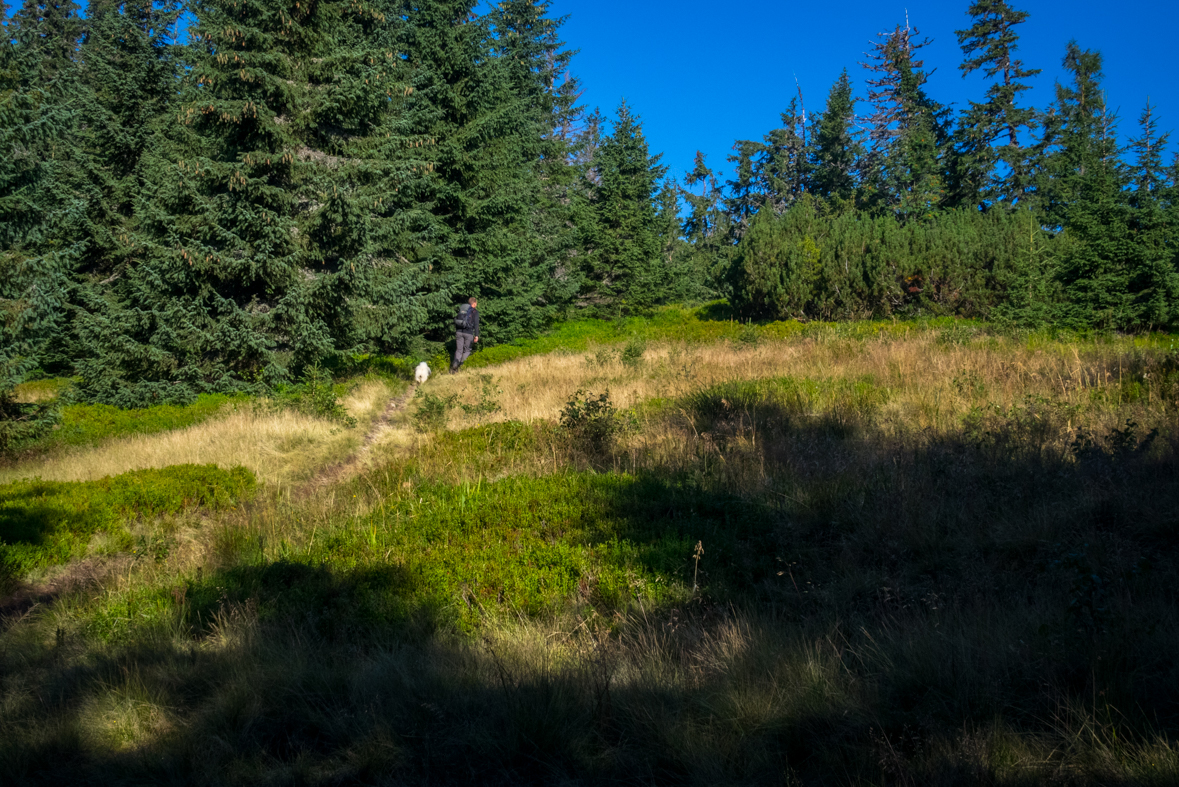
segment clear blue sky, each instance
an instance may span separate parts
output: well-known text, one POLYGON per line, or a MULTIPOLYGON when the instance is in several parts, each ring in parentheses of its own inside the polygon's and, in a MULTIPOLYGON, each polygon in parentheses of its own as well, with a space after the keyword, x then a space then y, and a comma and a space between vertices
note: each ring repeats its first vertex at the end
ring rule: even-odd
MULTIPOLYGON (((795 75, 802 86, 808 111, 821 109, 828 89, 846 66, 862 95, 863 54, 874 35, 904 21, 907 8, 911 23, 934 42, 923 50, 927 68, 937 68, 927 87, 932 97, 944 103, 981 100, 987 86, 978 76, 963 80, 957 66, 963 60, 954 31, 968 26, 967 0, 848 0, 793 2, 778 0, 730 0, 725 3, 683 0, 553 0, 553 13, 570 16, 562 32, 570 48, 580 50, 572 69, 585 83, 584 102, 610 114, 623 96, 642 117, 649 142, 677 177, 690 167, 697 148, 707 154, 709 165, 729 171, 725 160, 735 139, 757 139, 779 124, 779 115, 795 92, 795 75)), ((1027 67, 1044 69, 1025 96, 1038 108, 1050 103, 1067 41, 1074 38, 1082 47, 1102 51, 1108 104, 1120 110, 1122 137, 1132 136, 1148 95, 1159 110, 1162 130, 1179 129, 1179 83, 1175 35, 1179 28, 1179 3, 1174 0, 1124 0, 1115 4, 1093 0, 1015 0, 1012 5, 1031 14, 1021 28, 1020 54, 1027 67)))

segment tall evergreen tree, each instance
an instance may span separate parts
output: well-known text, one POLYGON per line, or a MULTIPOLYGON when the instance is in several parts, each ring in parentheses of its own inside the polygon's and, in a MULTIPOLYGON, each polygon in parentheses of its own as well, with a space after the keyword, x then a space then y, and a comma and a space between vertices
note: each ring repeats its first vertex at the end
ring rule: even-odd
POLYGON ((855 105, 850 77, 846 68, 829 92, 825 109, 813 119, 810 169, 812 187, 815 194, 837 207, 850 206, 855 198, 857 184, 855 174, 858 160, 863 154, 862 146, 854 129, 855 105))
POLYGON ((645 310, 658 302, 664 275, 657 225, 656 189, 667 168, 659 163, 661 155, 651 155, 639 118, 624 101, 618 109, 611 133, 604 141, 597 153, 595 168, 600 178, 594 201, 598 230, 597 240, 599 245, 590 256, 587 276, 588 298, 600 308, 608 311, 633 312, 645 310))
POLYGON ((1057 84, 1055 105, 1044 123, 1045 140, 1053 143, 1047 154, 1037 190, 1047 226, 1064 228, 1067 245, 1062 255, 1059 274, 1067 302, 1060 319, 1072 327, 1124 328, 1133 325, 1130 291, 1131 263, 1137 252, 1131 225, 1131 213, 1123 192, 1126 180, 1116 139, 1117 117, 1107 106, 1102 88, 1102 57, 1097 51, 1083 50, 1074 42, 1069 42, 1063 64, 1072 81, 1068 84, 1057 84))
POLYGON ((1024 201, 1031 184, 1031 168, 1021 135, 1033 132, 1037 128, 1034 108, 1019 106, 1020 95, 1031 87, 1023 81, 1040 73, 1040 69, 1028 69, 1014 56, 1019 45, 1016 27, 1028 18, 1028 13, 1014 9, 1004 0, 974 0, 967 11, 973 22, 969 28, 955 32, 966 59, 959 67, 964 77, 981 69, 987 80, 997 80, 988 88, 985 103, 970 102, 969 108, 960 118, 956 135, 959 155, 958 200, 962 204, 1001 203, 1009 207, 1024 201))
POLYGON ((488 323, 484 334, 493 339, 505 339, 539 330, 574 285, 562 247, 574 236, 553 237, 561 222, 550 220, 562 198, 558 181, 567 155, 557 129, 569 120, 570 102, 558 80, 569 58, 556 35, 561 21, 546 18, 548 3, 523 0, 501 4, 485 17, 474 15, 475 3, 464 0, 438 0, 428 3, 402 3, 404 49, 416 66, 415 91, 405 111, 414 128, 437 142, 432 173, 409 207, 428 219, 423 229, 431 239, 426 257, 433 272, 429 279, 431 323, 444 331, 456 298, 479 293, 488 323))
POLYGON ((879 36, 869 55, 871 62, 864 64, 870 73, 868 99, 874 107, 868 121, 873 145, 871 155, 865 158, 868 203, 873 209, 891 212, 901 219, 928 215, 940 206, 945 196, 945 157, 949 135, 948 110, 930 98, 924 88, 929 77, 917 52, 931 42, 907 23, 879 36))
POLYGON ((1154 107, 1148 101, 1139 120, 1140 135, 1131 142, 1130 149, 1134 156, 1131 173, 1132 191, 1129 196, 1135 253, 1130 262, 1129 289, 1132 296, 1129 319, 1135 326, 1164 326, 1179 321, 1179 224, 1174 213, 1168 210, 1167 177, 1161 154, 1169 141, 1169 133, 1159 133, 1154 107))
POLYGON ((727 157, 727 161, 734 166, 734 177, 725 184, 728 195, 725 201, 731 237, 735 241, 739 241, 748 230, 754 217, 761 208, 764 196, 761 191, 757 168, 757 162, 764 149, 763 143, 750 140, 737 140, 733 146, 734 152, 727 157))
POLYGON ((44 17, 33 4, 26 4, 11 23, 5 22, 0 48, 0 451, 5 451, 38 434, 53 422, 51 407, 17 403, 14 388, 43 364, 46 346, 60 330, 65 311, 65 278, 74 260, 73 247, 66 231, 73 205, 61 195, 60 160, 72 152, 74 119, 61 88, 70 82, 75 27, 62 6, 53 6, 44 17))
POLYGON ((807 120, 798 98, 792 98, 785 112, 780 115, 782 125, 765 135, 754 164, 754 172, 762 198, 762 206, 768 206, 777 213, 782 213, 810 189, 810 160, 807 136, 807 120))
POLYGON ((238 390, 287 377, 290 370, 341 350, 394 341, 422 325, 425 314, 414 298, 423 265, 400 254, 406 219, 396 211, 388 192, 414 187, 431 169, 417 150, 429 140, 404 134, 398 109, 409 90, 408 67, 394 47, 388 9, 364 3, 329 2, 288 7, 277 0, 247 0, 233 3, 197 2, 190 69, 183 84, 175 123, 160 135, 142 164, 147 185, 136 204, 135 246, 102 301, 109 306, 86 315, 79 326, 83 341, 96 350, 79 364, 86 396, 123 405, 186 399, 203 390, 238 390))
POLYGON ((688 212, 681 225, 681 232, 690 246, 692 255, 697 257, 696 268, 704 272, 705 282, 710 289, 720 294, 726 294, 731 251, 733 247, 730 241, 728 217, 724 208, 724 195, 717 176, 713 170, 707 166, 705 154, 697 150, 693 168, 686 176, 680 195, 688 205, 688 212), (700 194, 693 193, 696 188, 700 188, 700 194))

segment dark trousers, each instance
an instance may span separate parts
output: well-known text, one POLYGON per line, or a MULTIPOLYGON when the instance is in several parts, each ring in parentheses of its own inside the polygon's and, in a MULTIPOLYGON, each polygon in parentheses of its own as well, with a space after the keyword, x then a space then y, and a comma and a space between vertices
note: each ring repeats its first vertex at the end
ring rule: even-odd
POLYGON ((452 371, 457 370, 462 364, 470 356, 474 346, 474 334, 462 332, 456 332, 456 352, 451 367, 452 371))

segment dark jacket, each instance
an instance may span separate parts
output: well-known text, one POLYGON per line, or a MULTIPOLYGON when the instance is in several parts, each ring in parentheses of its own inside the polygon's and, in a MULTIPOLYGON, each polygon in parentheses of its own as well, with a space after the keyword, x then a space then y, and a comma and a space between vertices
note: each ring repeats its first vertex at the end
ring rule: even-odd
POLYGON ((467 327, 458 332, 470 334, 478 337, 480 329, 480 318, 477 308, 471 307, 468 312, 467 323, 467 327))

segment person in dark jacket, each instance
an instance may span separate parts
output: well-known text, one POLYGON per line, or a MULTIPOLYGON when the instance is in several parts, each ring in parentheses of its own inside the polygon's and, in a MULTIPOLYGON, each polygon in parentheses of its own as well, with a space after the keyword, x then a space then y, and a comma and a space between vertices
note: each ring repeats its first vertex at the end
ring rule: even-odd
POLYGON ((450 373, 455 373, 470 355, 479 338, 480 319, 477 309, 477 298, 471 297, 468 302, 469 306, 461 325, 456 326, 456 352, 450 369, 450 373))

